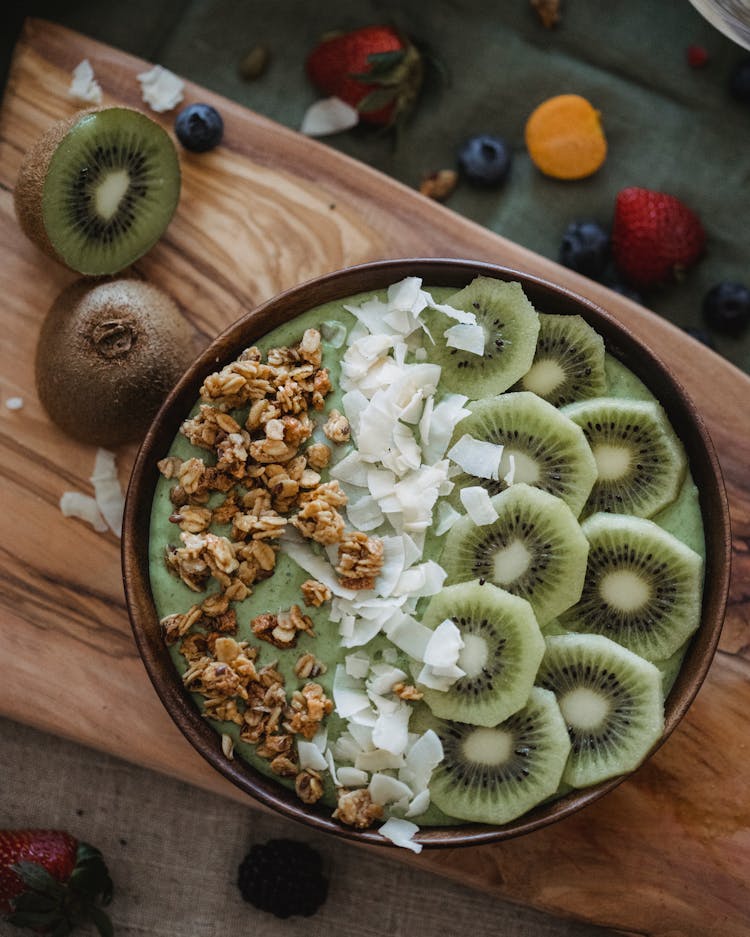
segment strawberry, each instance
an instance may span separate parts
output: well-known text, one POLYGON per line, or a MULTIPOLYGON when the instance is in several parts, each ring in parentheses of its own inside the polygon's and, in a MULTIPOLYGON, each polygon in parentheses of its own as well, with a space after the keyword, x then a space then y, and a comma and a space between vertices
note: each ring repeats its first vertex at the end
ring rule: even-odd
POLYGON ((362 121, 379 126, 391 126, 402 121, 417 99, 423 79, 423 62, 421 54, 407 38, 390 26, 374 25, 326 38, 317 45, 307 58, 306 67, 308 75, 322 93, 339 98, 359 111, 362 121))
POLYGON ((701 257, 705 247, 706 236, 699 217, 677 198, 671 195, 636 187, 629 187, 620 191, 617 197, 612 235, 612 245, 615 262, 620 272, 633 284, 640 287, 648 287, 679 278, 701 257))
POLYGON ((107 905, 112 899, 113 885, 100 851, 87 844, 80 843, 71 835, 63 831, 26 829, 22 830, 0 830, 0 912, 8 922, 20 927, 28 927, 39 933, 63 937, 71 932, 75 926, 89 920, 93 921, 102 937, 111 937, 112 923, 98 904, 107 905))

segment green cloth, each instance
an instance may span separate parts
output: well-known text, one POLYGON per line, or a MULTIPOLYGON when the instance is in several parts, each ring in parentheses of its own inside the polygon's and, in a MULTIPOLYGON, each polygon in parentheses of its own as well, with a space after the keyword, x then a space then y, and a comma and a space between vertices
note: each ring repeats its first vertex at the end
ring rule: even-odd
MULTIPOLYGON (((678 195, 700 215, 708 232, 708 254, 682 283, 644 296, 644 304, 681 326, 701 326, 701 300, 707 289, 724 279, 750 283, 750 107, 733 100, 726 89, 729 69, 746 54, 703 20, 686 0, 563 0, 561 25, 553 31, 542 28, 526 0, 406 0, 391 2, 329 0, 324 4, 287 0, 271 2, 228 0, 134 0, 127 4, 102 4, 96 0, 50 5, 49 17, 144 56, 290 127, 299 128, 305 110, 318 96, 305 77, 304 59, 322 33, 390 20, 431 48, 448 73, 445 83, 428 87, 399 147, 394 151, 389 138, 359 129, 327 138, 329 144, 415 187, 431 171, 454 166, 458 147, 472 133, 488 132, 504 136, 515 150, 511 177, 501 189, 485 191, 462 184, 448 201, 448 207, 549 258, 557 258, 562 233, 570 220, 593 219, 609 227, 617 191, 634 184, 678 195), (566 92, 583 94, 601 111, 610 151, 604 167, 590 179, 566 183, 543 177, 531 164, 523 142, 524 122, 533 108, 548 96, 566 92), (272 63, 263 78, 249 84, 238 77, 237 66, 244 53, 259 41, 271 47, 272 63), (705 46, 711 58, 705 69, 690 69, 685 56, 691 43, 705 46)), ((750 330, 741 340, 714 335, 720 353, 750 372, 750 330)))

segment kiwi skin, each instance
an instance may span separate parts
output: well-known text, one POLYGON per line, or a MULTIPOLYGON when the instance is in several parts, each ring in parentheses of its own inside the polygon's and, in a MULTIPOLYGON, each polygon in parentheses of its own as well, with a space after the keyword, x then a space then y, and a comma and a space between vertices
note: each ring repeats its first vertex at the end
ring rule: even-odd
POLYGON ((101 446, 115 446, 142 437, 166 395, 186 369, 197 351, 195 333, 172 299, 156 286, 136 278, 120 278, 101 281, 77 280, 59 295, 44 320, 38 341, 35 366, 36 385, 40 400, 52 420, 67 434, 80 441, 101 446))

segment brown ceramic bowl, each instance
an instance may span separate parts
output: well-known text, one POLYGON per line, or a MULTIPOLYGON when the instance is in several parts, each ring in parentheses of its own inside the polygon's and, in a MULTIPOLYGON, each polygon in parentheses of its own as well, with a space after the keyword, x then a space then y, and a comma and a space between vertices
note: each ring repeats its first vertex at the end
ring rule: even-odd
MULTIPOLYGON (((492 265, 459 260, 408 259, 371 263, 327 275, 280 294, 233 324, 200 355, 171 393, 155 419, 138 454, 128 492, 125 512, 122 559, 127 602, 136 642, 151 679, 162 702, 187 739, 210 764, 242 790, 280 812, 316 828, 349 838, 382 846, 389 844, 374 831, 356 831, 331 819, 327 808, 306 807, 292 792, 260 774, 239 759, 229 761, 222 753, 220 735, 203 719, 184 688, 162 639, 150 589, 148 549, 150 512, 158 473, 155 463, 166 454, 181 423, 194 404, 204 377, 230 361, 271 329, 320 304, 364 291, 385 287, 409 275, 422 277, 425 284, 462 287, 478 274, 520 281, 533 304, 548 313, 581 315, 603 336, 608 351, 640 377, 663 405, 686 450, 693 475, 699 490, 707 548, 702 620, 666 704, 664 740, 671 734, 691 703, 707 673, 718 642, 727 599, 730 563, 729 513, 719 464, 706 428, 690 399, 666 366, 625 327, 599 307, 563 288, 530 275, 492 265)), ((624 778, 618 777, 542 805, 503 827, 477 824, 422 829, 416 839, 426 847, 472 845, 503 840, 541 828, 586 806, 617 786, 624 778)))

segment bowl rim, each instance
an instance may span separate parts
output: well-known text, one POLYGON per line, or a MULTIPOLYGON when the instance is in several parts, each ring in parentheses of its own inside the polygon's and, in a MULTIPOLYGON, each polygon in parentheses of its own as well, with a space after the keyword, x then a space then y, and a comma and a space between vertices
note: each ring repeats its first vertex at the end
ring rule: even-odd
MULTIPOLYGON (((126 603, 136 644, 154 689, 176 725, 201 756, 233 784, 269 808, 309 826, 348 839, 380 846, 393 846, 375 830, 356 830, 339 823, 317 808, 304 805, 291 790, 262 775, 241 759, 228 760, 222 752, 220 735, 198 711, 180 679, 162 639, 149 581, 149 519, 158 473, 155 462, 165 455, 185 415, 194 405, 202 379, 275 327, 318 305, 369 290, 384 288, 408 276, 420 276, 428 286, 462 286, 478 275, 519 281, 534 305, 565 314, 579 314, 603 336, 606 350, 625 363, 659 399, 685 449, 698 489, 706 543, 706 555, 701 623, 691 642, 677 678, 665 704, 665 731, 643 763, 647 762, 672 733, 694 699, 709 670, 720 637, 729 589, 731 542, 729 508, 720 465, 707 428, 690 397, 670 369, 630 329, 595 302, 536 275, 492 263, 452 258, 398 258, 365 263, 324 274, 277 294, 228 326, 196 357, 166 399, 151 424, 137 454, 126 496, 121 554, 126 603)), ((477 823, 421 828, 414 840, 426 848, 470 846, 510 839, 545 827, 593 803, 631 776, 630 772, 540 805, 503 827, 477 823)))

